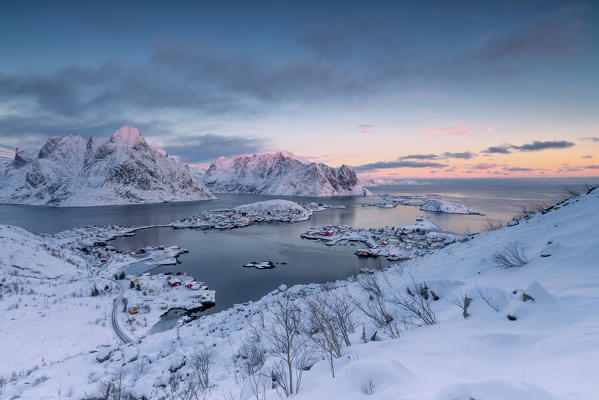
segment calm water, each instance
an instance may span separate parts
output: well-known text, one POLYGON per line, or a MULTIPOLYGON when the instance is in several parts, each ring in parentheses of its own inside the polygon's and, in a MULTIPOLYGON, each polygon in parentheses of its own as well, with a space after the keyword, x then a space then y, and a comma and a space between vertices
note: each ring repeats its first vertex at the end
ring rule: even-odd
MULTIPOLYGON (((217 305, 214 311, 226 308, 234 304, 256 299, 282 284, 317 282, 342 278, 374 261, 360 259, 352 254, 355 246, 326 246, 321 243, 300 239, 299 235, 309 228, 336 223, 344 223, 359 227, 398 226, 414 223, 416 216, 427 215, 454 232, 478 232, 488 219, 505 222, 518 212, 523 205, 541 203, 550 204, 560 199, 568 187, 581 189, 585 183, 598 183, 590 180, 481 180, 435 180, 426 185, 399 185, 373 188, 373 193, 416 194, 427 194, 464 204, 487 215, 481 216, 470 216, 428 213, 420 211, 417 207, 399 206, 393 209, 383 209, 375 207, 361 207, 365 203, 381 201, 377 198, 320 198, 280 197, 300 202, 314 201, 344 203, 350 206, 345 209, 331 209, 317 213, 308 221, 293 224, 271 223, 227 231, 175 230, 168 228, 157 228, 140 231, 133 237, 115 239, 114 245, 121 250, 134 250, 149 245, 179 245, 189 249, 190 253, 182 255, 180 265, 159 268, 154 271, 185 271, 217 290, 217 305), (242 267, 246 262, 263 260, 279 263, 274 270, 258 270, 242 267)), ((146 205, 79 208, 56 208, 0 205, 0 223, 20 226, 34 232, 55 232, 77 226, 114 224, 133 226, 163 224, 210 209, 228 207, 273 198, 267 196, 245 195, 219 195, 219 199, 211 201, 146 205)))

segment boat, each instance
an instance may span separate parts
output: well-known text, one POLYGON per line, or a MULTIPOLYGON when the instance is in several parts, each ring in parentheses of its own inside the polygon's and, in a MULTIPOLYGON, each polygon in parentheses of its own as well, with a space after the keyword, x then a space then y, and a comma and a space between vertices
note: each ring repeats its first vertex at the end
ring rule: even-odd
POLYGON ((258 262, 254 261, 243 265, 243 267, 261 269, 270 269, 275 268, 275 266, 273 262, 269 261, 264 261, 258 262))

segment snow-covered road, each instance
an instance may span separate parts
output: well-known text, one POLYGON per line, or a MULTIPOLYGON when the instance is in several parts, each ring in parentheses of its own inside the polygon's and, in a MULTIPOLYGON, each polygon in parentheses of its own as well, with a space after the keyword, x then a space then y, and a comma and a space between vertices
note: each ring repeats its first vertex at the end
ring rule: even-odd
POLYGON ((115 280, 111 280, 119 287, 119 294, 117 298, 113 302, 112 310, 111 315, 111 324, 114 331, 116 335, 123 343, 127 344, 132 342, 132 341, 119 326, 117 317, 118 307, 122 302, 123 296, 125 289, 123 283, 115 280))

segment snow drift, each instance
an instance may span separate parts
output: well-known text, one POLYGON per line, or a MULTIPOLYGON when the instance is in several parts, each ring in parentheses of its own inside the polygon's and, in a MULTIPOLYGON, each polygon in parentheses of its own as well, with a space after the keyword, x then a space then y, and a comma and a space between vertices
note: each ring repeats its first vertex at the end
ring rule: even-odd
POLYGON ((166 155, 164 151, 147 144, 138 129, 124 125, 109 138, 100 138, 92 137, 86 141, 79 136, 51 137, 37 153, 17 148, 13 161, 0 167, 0 203, 62 206, 87 206, 198 200, 215 198, 184 165, 166 155))

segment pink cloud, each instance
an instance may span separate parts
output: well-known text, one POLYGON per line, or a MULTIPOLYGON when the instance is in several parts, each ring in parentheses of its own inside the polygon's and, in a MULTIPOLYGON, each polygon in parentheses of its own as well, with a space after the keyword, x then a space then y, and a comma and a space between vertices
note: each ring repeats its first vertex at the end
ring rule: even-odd
POLYGON ((437 126, 429 127, 420 130, 419 135, 422 136, 443 136, 462 135, 466 135, 472 133, 474 131, 467 123, 461 122, 454 125, 445 127, 441 126, 437 126))
POLYGON ((493 168, 497 166, 497 164, 487 163, 477 163, 479 164, 472 165, 472 168, 479 170, 485 170, 493 168))
POLYGON ((368 134, 369 133, 373 133, 375 132, 374 129, 376 126, 377 125, 367 124, 361 124, 360 123, 359 128, 360 133, 368 134))

